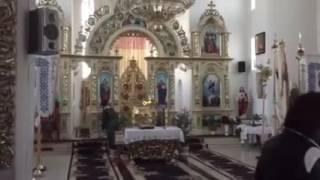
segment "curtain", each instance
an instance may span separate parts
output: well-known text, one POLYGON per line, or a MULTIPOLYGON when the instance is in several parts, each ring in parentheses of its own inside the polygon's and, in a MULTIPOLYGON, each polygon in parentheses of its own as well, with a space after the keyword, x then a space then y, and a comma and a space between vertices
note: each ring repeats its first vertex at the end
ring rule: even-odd
POLYGON ((150 56, 150 52, 153 47, 152 43, 143 35, 141 35, 138 33, 129 33, 125 35, 123 35, 117 39, 113 46, 113 48, 118 50, 119 55, 123 57, 123 58, 120 62, 120 75, 122 75, 125 71, 129 65, 131 60, 136 60, 138 66, 146 78, 147 76, 147 63, 144 58, 147 56, 150 56))

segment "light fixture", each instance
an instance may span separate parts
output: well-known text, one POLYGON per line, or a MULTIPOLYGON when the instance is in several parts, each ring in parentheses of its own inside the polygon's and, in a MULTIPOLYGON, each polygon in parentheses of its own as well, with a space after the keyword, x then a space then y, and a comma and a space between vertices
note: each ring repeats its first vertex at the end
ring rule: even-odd
POLYGON ((297 59, 300 60, 301 60, 305 53, 305 51, 302 44, 302 35, 300 31, 299 33, 299 43, 297 51, 298 56, 297 59))
POLYGON ((302 82, 303 82, 305 78, 302 76, 306 75, 304 73, 306 70, 304 58, 305 53, 305 49, 303 48, 302 39, 302 35, 300 31, 299 34, 299 43, 297 51, 297 54, 296 58, 298 62, 298 86, 300 91, 303 92, 304 92, 305 89, 302 82))
POLYGON ((82 61, 81 63, 82 77, 83 79, 87 79, 90 75, 91 73, 91 69, 86 62, 82 61))

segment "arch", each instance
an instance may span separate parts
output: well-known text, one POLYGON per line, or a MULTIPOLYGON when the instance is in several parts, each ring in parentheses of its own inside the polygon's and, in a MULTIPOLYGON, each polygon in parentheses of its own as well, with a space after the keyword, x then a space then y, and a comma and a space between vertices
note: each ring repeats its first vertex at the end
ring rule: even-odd
POLYGON ((230 34, 227 30, 224 19, 222 15, 220 15, 219 11, 215 8, 215 4, 211 1, 209 5, 207 6, 209 7, 200 18, 198 26, 199 34, 199 51, 201 52, 201 56, 214 57, 227 57, 229 56, 228 49, 229 33, 230 34))
POLYGON ((215 10, 215 3, 214 5, 212 1, 208 6, 210 6, 209 7, 201 17, 199 21, 198 26, 199 30, 201 30, 207 26, 210 25, 212 25, 218 29, 222 32, 227 32, 227 30, 225 22, 223 17, 219 12, 216 8, 215 10))
POLYGON ((105 56, 106 55, 110 55, 110 51, 112 48, 112 46, 113 44, 122 33, 134 31, 136 32, 140 32, 144 34, 153 42, 156 47, 158 51, 160 56, 164 56, 165 54, 163 47, 163 46, 156 36, 153 33, 146 29, 141 27, 135 26, 127 26, 125 27, 120 29, 109 36, 105 43, 104 48, 102 52, 106 52, 105 56))
MULTIPOLYGON (((87 54, 100 54, 110 47, 115 40, 121 33, 129 31, 136 31, 141 32, 145 34, 150 38, 157 48, 159 52, 159 55, 163 57, 168 56, 179 56, 188 55, 190 48, 189 44, 184 31, 181 26, 174 21, 170 23, 158 22, 150 21, 146 21, 140 17, 134 15, 129 12, 124 12, 119 9, 115 9, 114 13, 111 16, 110 12, 109 7, 104 7, 99 9, 91 16, 89 16, 88 21, 86 26, 79 31, 78 36, 76 47, 76 52, 83 52, 83 51, 87 54), (143 22, 142 24, 127 24, 128 17, 133 18, 133 20, 143 22), (84 42, 86 45, 84 50, 82 44, 84 42)), ((108 51, 107 54, 111 54, 108 51)))
POLYGON ((88 54, 93 54, 91 53, 100 54, 105 50, 111 47, 112 44, 121 33, 131 31, 136 31, 141 32, 147 35, 152 41, 156 46, 159 52, 160 56, 176 56, 181 55, 182 49, 177 36, 166 24, 162 24, 163 29, 160 31, 153 29, 153 24, 147 24, 147 27, 140 25, 123 25, 124 20, 120 21, 117 20, 114 15, 100 23, 97 23, 97 26, 93 28, 88 34, 88 38, 86 41, 87 45, 85 51, 88 54))

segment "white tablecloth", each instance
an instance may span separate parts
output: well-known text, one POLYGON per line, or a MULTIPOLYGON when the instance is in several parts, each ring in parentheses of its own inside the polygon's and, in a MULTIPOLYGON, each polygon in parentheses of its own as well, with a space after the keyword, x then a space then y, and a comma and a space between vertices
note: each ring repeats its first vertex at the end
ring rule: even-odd
POLYGON ((148 129, 130 128, 126 128, 125 131, 124 136, 124 140, 125 144, 128 144, 134 142, 146 140, 178 140, 182 142, 184 142, 184 137, 183 132, 180 128, 176 127, 165 127, 167 128, 160 127, 156 127, 153 129, 148 129))
POLYGON ((264 127, 264 131, 262 127, 263 126, 257 126, 255 127, 243 124, 237 126, 237 129, 241 129, 241 131, 240 138, 242 143, 248 140, 250 144, 251 143, 256 143, 256 135, 261 136, 263 135, 261 134, 268 135, 274 135, 274 131, 272 127, 264 127))

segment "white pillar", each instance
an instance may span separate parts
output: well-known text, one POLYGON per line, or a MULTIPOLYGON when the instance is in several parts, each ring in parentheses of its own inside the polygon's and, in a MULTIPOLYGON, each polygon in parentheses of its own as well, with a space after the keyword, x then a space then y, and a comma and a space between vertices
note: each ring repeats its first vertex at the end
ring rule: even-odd
POLYGON ((16 107, 15 132, 15 158, 14 167, 15 175, 14 179, 19 180, 28 179, 32 179, 33 157, 33 141, 34 125, 32 117, 32 106, 29 105, 32 101, 31 86, 31 79, 30 75, 29 70, 30 61, 27 56, 26 37, 26 33, 28 12, 32 4, 33 0, 17 0, 17 26, 16 28, 17 32, 16 36, 17 54, 16 62, 17 62, 16 92, 16 99, 15 101, 16 107))

